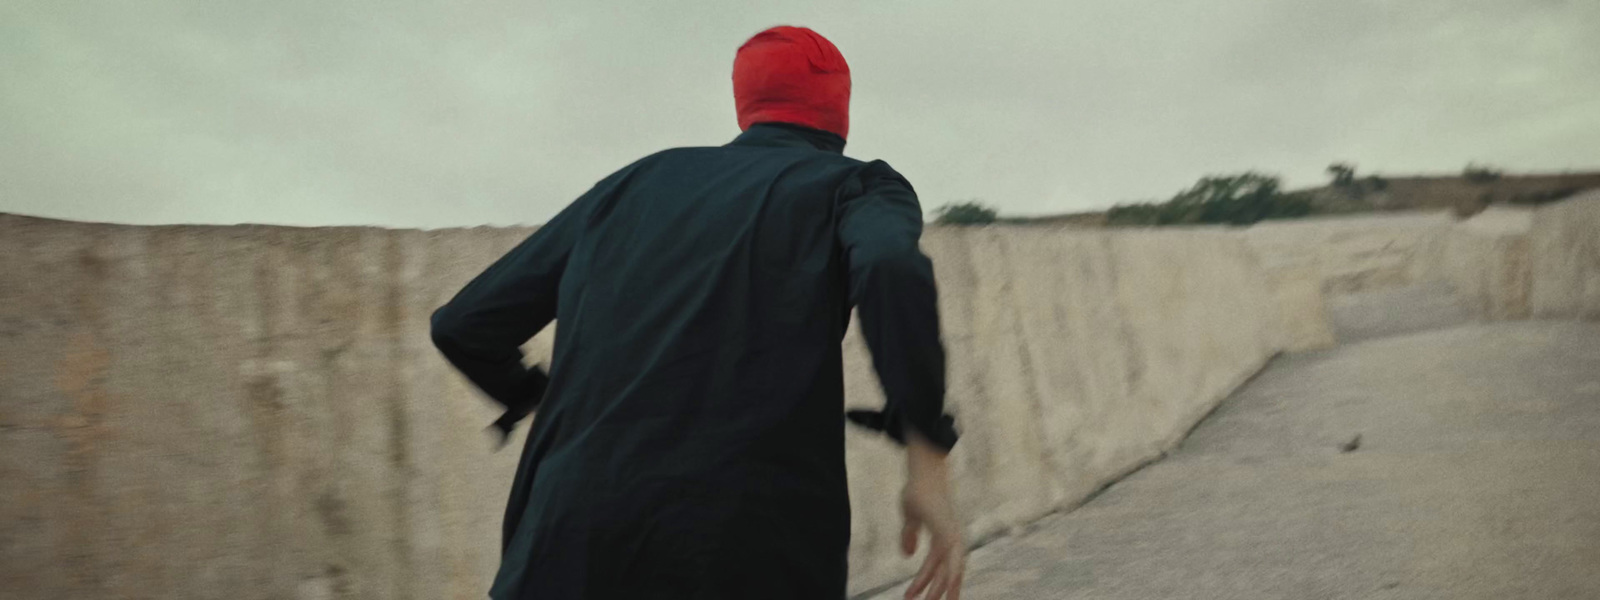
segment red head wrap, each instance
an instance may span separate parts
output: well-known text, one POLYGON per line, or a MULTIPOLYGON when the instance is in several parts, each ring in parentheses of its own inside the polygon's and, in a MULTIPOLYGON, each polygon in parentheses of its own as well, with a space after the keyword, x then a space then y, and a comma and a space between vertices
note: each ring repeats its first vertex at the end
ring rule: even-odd
POLYGON ((778 26, 757 34, 739 48, 735 58, 732 78, 739 124, 742 131, 759 122, 780 122, 801 125, 847 137, 849 121, 848 110, 851 83, 848 64, 835 46, 824 37, 807 28, 778 26))

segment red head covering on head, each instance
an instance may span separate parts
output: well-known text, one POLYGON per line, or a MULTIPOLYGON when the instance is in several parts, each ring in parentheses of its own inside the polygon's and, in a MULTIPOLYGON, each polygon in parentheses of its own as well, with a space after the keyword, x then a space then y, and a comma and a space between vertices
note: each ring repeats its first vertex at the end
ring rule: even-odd
POLYGON ((847 137, 849 121, 848 110, 851 83, 848 64, 835 46, 820 34, 803 27, 778 26, 757 34, 739 48, 735 58, 732 78, 738 118, 741 131, 761 122, 780 122, 801 125, 847 137))

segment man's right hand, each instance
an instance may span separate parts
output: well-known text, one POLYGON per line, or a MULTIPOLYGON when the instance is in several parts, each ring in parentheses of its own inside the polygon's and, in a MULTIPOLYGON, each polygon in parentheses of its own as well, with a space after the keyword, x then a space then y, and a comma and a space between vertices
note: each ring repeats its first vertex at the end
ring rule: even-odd
POLYGON ((959 600, 965 565, 966 549, 962 524, 956 516, 952 500, 944 451, 914 432, 909 432, 907 443, 908 482, 902 493, 902 508, 904 519, 901 544, 903 553, 908 556, 915 554, 922 529, 927 529, 930 535, 929 551, 921 568, 906 591, 905 598, 927 600, 959 600))

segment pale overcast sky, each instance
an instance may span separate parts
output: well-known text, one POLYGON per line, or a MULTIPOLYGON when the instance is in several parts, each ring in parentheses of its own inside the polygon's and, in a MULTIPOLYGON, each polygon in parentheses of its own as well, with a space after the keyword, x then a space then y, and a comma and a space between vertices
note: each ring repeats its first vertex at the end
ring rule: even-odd
POLYGON ((1600 169, 1600 0, 1311 0, 771 1, 275 1, 267 2, 6 0, 0 3, 0 212, 126 223, 256 223, 430 227, 541 222, 610 171, 664 146, 723 144, 737 134, 729 77, 734 51, 750 34, 773 24, 809 25, 834 41, 853 66, 854 88, 850 156, 886 159, 914 182, 926 208, 977 197, 1011 214, 1060 213, 1168 196, 1206 174, 1254 168, 1282 175, 1293 185, 1317 184, 1332 160, 1390 173, 1456 172, 1471 160, 1513 170, 1600 169))

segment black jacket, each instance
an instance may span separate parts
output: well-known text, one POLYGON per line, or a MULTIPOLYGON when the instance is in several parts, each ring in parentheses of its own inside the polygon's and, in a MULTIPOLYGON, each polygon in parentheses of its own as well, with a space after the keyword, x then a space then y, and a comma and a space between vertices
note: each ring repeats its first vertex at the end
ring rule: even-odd
POLYGON ((883 412, 850 415, 859 423, 884 430, 898 441, 907 426, 949 448, 956 435, 943 411, 945 370, 932 265, 918 248, 923 214, 910 184, 886 164, 846 158, 841 137, 800 126, 757 124, 727 146, 673 149, 649 156, 607 177, 466 286, 433 316, 433 340, 451 362, 506 410, 505 429, 538 406, 505 513, 502 564, 491 591, 492 598, 842 598, 850 527, 844 455, 841 344, 854 306, 888 401, 883 412), (549 375, 524 366, 518 347, 555 319, 559 323, 549 375))

